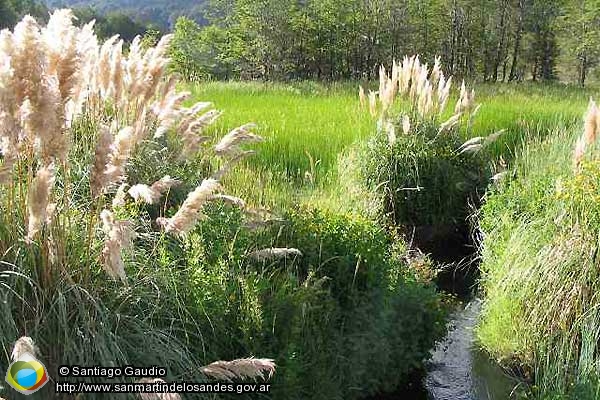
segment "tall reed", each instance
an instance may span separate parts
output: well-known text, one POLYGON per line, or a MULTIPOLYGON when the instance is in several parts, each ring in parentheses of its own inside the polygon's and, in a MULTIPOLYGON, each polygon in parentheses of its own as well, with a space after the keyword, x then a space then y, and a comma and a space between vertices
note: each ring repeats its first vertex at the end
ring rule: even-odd
MULTIPOLYGON (((212 148, 204 131, 221 115, 206 102, 198 102, 188 107, 183 105, 190 93, 177 91, 177 77, 167 75, 167 48, 171 35, 164 36, 154 48, 142 49, 139 37, 134 39, 126 54, 122 40, 115 36, 101 44, 93 31, 93 22, 80 28, 74 25, 71 10, 56 10, 43 28, 32 17, 26 16, 12 31, 4 30, 0 36, 0 138, 2 156, 0 173, 5 189, 2 193, 3 201, 13 205, 3 217, 9 224, 26 226, 26 242, 44 247, 47 254, 66 254, 64 228, 72 223, 73 212, 69 189, 78 184, 70 172, 75 160, 89 159, 89 192, 76 206, 88 216, 88 258, 80 275, 86 276, 85 269, 93 268, 95 259, 93 239, 101 221, 106 240, 100 256, 110 276, 126 282, 120 256, 132 236, 124 232, 125 226, 134 231, 136 222, 116 220, 113 204, 123 206, 127 198, 155 204, 178 181, 168 176, 158 177, 152 186, 130 181, 127 169, 132 158, 148 151, 147 142, 161 143, 164 151, 182 154, 177 160, 182 164, 195 160, 198 156, 221 157, 224 172, 233 155, 244 153, 239 146, 246 142, 262 140, 251 132, 252 123, 233 130, 212 148), (78 124, 83 120, 91 123, 83 138, 79 137, 78 124), (117 190, 125 184, 130 186, 127 196, 117 190), (168 140, 160 141, 167 134, 168 140)), ((157 221, 169 232, 183 233, 193 227, 204 203, 211 200, 211 195, 223 187, 211 177, 190 194, 190 198, 166 225, 164 217, 157 221)), ((66 264, 68 260, 45 257, 43 262, 50 277, 58 270, 66 271, 77 281, 79 275, 66 264)))

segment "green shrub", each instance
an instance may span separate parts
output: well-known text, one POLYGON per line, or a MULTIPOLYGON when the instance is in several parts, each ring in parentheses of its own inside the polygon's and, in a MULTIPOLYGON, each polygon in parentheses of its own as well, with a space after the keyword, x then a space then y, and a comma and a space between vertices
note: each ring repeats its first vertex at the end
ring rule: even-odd
POLYGON ((384 211, 395 225, 412 225, 461 224, 471 211, 469 205, 478 202, 478 189, 483 189, 487 181, 484 164, 477 155, 467 154, 457 154, 462 142, 454 133, 443 133, 436 138, 438 130, 435 125, 421 124, 409 135, 399 135, 394 144, 390 145, 387 136, 382 132, 375 134, 363 148, 361 160, 362 171, 368 186, 382 194, 385 200, 384 211))
POLYGON ((232 229, 218 232, 203 223, 195 247, 212 254, 199 257, 194 251, 186 252, 196 260, 212 260, 196 264, 199 271, 194 292, 200 308, 211 317, 214 334, 204 335, 205 340, 217 340, 222 343, 210 343, 207 348, 232 352, 218 355, 222 358, 235 357, 241 354, 259 354, 277 359, 278 372, 274 380, 273 394, 275 398, 347 399, 396 388, 406 380, 409 373, 420 367, 434 344, 445 332, 445 309, 431 282, 420 282, 403 257, 404 247, 392 246, 392 239, 375 223, 359 217, 310 209, 287 212, 283 226, 264 232, 258 240, 264 246, 288 246, 300 249, 303 257, 266 263, 251 262, 244 258, 244 252, 256 248, 257 244, 247 239, 248 231, 232 229), (229 337, 238 338, 234 344, 229 337))

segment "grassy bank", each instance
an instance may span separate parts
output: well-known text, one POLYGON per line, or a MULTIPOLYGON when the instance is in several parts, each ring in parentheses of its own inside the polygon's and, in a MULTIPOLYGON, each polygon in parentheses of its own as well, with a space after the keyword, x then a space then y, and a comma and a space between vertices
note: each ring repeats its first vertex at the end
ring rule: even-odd
POLYGON ((486 298, 481 322, 477 332, 481 344, 497 359, 522 371, 533 383, 531 397, 538 399, 596 399, 600 394, 598 382, 598 348, 600 320, 598 314, 598 261, 596 256, 598 248, 598 176, 598 152, 595 145, 589 145, 579 166, 574 167, 574 144, 584 131, 582 123, 568 128, 557 128, 544 140, 533 139, 519 153, 507 179, 491 190, 481 211, 482 251, 482 287, 486 298))

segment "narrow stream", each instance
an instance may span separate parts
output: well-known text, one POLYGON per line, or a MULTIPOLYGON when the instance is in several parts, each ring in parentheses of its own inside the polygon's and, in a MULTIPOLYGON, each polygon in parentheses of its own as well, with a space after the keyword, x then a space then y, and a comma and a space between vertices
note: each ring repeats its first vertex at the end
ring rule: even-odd
POLYGON ((458 306, 452 317, 449 333, 446 337, 435 349, 427 367, 427 372, 423 383, 430 400, 508 400, 516 397, 517 381, 507 375, 499 366, 478 350, 474 344, 474 334, 473 330, 481 309, 481 300, 473 299, 465 305, 458 306))
POLYGON ((370 400, 507 400, 516 399, 520 385, 517 379, 510 376, 498 365, 476 347, 474 330, 481 311, 481 300, 475 296, 479 269, 473 262, 465 264, 465 260, 475 260, 474 248, 471 244, 470 236, 466 230, 445 231, 441 235, 431 234, 432 229, 427 229, 422 232, 416 232, 418 247, 441 265, 447 265, 438 276, 438 289, 456 295, 461 301, 457 302, 456 308, 451 316, 447 335, 434 349, 422 375, 415 377, 409 385, 396 393, 377 396, 370 400))

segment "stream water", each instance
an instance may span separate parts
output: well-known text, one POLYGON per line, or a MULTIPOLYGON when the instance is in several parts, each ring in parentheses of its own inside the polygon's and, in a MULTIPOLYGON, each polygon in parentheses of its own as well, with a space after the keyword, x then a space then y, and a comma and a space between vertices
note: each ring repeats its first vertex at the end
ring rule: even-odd
POLYGON ((447 336, 438 344, 426 366, 426 370, 423 375, 415 376, 407 386, 395 393, 377 396, 370 400, 509 400, 516 399, 520 385, 518 381, 505 373, 503 369, 475 347, 473 329, 477 321, 481 307, 481 300, 473 299, 468 302, 457 306, 456 310, 452 316, 447 336))
POLYGON ((507 400, 516 397, 517 381, 509 376, 496 364, 474 346, 474 335, 473 330, 480 312, 481 304, 480 299, 474 299, 464 305, 458 307, 453 316, 449 332, 445 339, 436 347, 428 364, 427 371, 423 384, 429 399, 434 400, 507 400))
POLYGON ((464 260, 474 260, 474 249, 471 245, 468 232, 457 232, 449 235, 445 232, 442 239, 426 232, 429 240, 419 240, 421 249, 427 253, 437 262, 448 267, 438 275, 438 286, 441 290, 452 293, 461 299, 450 319, 448 334, 436 347, 426 365, 426 370, 422 375, 415 377, 409 385, 396 393, 376 397, 371 400, 515 400, 520 386, 519 381, 506 374, 504 370, 476 347, 474 332, 481 310, 481 300, 475 297, 478 268, 473 264, 464 266, 464 260))

